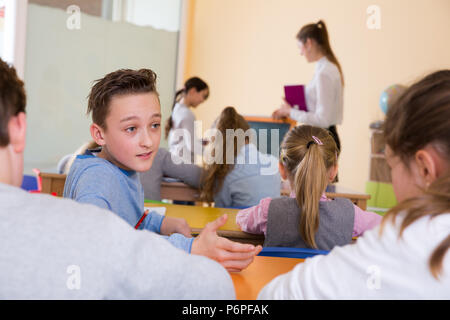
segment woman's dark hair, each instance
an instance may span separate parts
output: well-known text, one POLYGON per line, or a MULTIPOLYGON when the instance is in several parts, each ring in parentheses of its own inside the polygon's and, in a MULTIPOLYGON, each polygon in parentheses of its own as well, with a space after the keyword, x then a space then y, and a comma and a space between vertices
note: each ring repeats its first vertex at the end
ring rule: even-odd
POLYGON ((296 36, 296 38, 304 44, 305 44, 308 38, 316 41, 329 61, 335 64, 340 72, 342 85, 344 82, 344 78, 341 66, 331 48, 327 28, 325 23, 322 19, 319 22, 303 26, 296 36))
MULTIPOLYGON (((188 91, 193 88, 198 92, 203 90, 206 89, 210 90, 207 83, 201 79, 197 77, 192 77, 187 80, 184 85, 184 88, 177 91, 175 95, 174 100, 172 107, 172 112, 174 108, 176 104, 176 103, 180 101, 183 94, 187 94, 188 91)), ((170 116, 167 121, 165 128, 165 138, 167 139, 168 136, 170 131, 173 127, 173 125, 172 116, 170 116)), ((208 93, 206 99, 208 98, 209 92, 208 93)))

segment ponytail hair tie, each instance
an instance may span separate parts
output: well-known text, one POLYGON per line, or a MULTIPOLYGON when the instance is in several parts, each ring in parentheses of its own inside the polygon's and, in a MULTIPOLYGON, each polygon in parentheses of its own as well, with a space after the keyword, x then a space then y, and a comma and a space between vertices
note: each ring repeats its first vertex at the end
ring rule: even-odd
POLYGON ((322 144, 321 140, 314 136, 312 136, 312 137, 318 145, 323 145, 323 142, 322 144))
POLYGON ((312 144, 323 145, 323 142, 322 144, 321 140, 314 136, 311 137, 315 140, 313 141, 309 141, 306 147, 307 147, 308 150, 309 148, 312 144))
POLYGON ((306 145, 306 149, 309 149, 310 146, 315 143, 316 144, 320 146, 323 146, 322 140, 321 142, 320 139, 315 136, 313 136, 311 137, 315 140, 313 142, 312 140, 306 145))

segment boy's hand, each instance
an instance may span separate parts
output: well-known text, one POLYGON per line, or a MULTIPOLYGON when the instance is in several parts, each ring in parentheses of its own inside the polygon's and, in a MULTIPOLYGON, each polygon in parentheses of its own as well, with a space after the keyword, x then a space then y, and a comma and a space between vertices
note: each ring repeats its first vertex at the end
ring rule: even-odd
POLYGON ((231 241, 225 238, 217 236, 216 230, 224 225, 227 219, 227 215, 224 215, 213 222, 207 224, 206 226, 193 242, 191 252, 193 254, 202 255, 208 257, 217 261, 230 272, 236 272, 245 269, 253 260, 255 255, 259 254, 262 249, 262 246, 254 246, 250 244, 243 244, 231 241))
POLYGON ((188 238, 192 237, 191 233, 191 229, 185 219, 180 218, 168 217, 166 216, 163 220, 161 225, 160 232, 163 235, 169 235, 173 233, 179 233, 183 235, 188 238))

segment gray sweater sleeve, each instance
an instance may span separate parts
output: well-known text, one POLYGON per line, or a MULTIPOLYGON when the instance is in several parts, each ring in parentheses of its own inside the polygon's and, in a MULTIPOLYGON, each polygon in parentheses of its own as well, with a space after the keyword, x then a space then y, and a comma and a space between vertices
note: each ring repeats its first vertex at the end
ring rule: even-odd
POLYGON ((0 184, 0 275, 0 299, 235 299, 235 294, 233 284, 227 271, 218 263, 205 257, 192 255, 174 247, 160 236, 145 230, 135 230, 124 221, 110 211, 88 204, 81 204, 68 199, 62 199, 40 194, 30 194, 16 188, 0 184))
POLYGON ((119 266, 117 273, 122 275, 120 290, 113 290, 108 298, 117 299, 229 299, 235 299, 234 288, 230 277, 223 267, 216 262, 205 257, 187 254, 183 251, 175 248, 166 241, 150 232, 146 231, 123 231, 132 234, 133 240, 121 246, 121 250, 117 250, 115 261, 122 261, 123 266, 119 266))

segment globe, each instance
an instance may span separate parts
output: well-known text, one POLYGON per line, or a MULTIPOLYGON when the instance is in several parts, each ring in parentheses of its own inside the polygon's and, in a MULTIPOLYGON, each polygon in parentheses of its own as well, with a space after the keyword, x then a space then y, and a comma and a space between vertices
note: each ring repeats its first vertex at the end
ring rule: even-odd
POLYGON ((398 84, 394 84, 385 89, 382 93, 380 97, 380 107, 384 114, 386 114, 388 109, 392 104, 406 89, 406 87, 402 85, 398 84))

